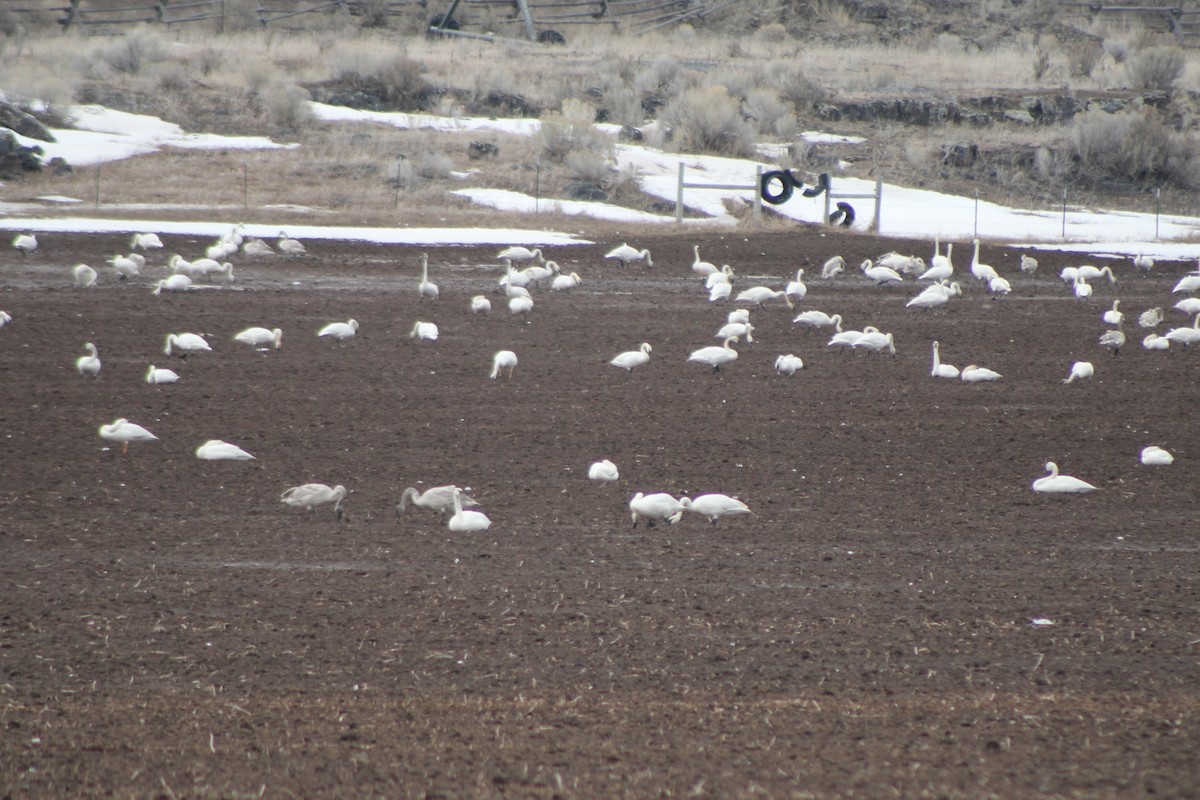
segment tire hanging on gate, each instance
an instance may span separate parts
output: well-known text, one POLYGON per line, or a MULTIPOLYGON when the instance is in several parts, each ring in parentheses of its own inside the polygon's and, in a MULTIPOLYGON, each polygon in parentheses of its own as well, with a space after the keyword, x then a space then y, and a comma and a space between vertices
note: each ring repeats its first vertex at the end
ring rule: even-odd
POLYGON ((763 200, 773 205, 778 205, 787 201, 792 197, 794 189, 794 180, 788 170, 774 170, 763 173, 761 180, 760 193, 763 200), (779 193, 774 193, 771 187, 777 180, 781 187, 779 193))
POLYGON ((830 213, 828 220, 829 224, 849 228, 855 222, 855 212, 852 206, 848 202, 841 201, 836 204, 836 211, 830 213))

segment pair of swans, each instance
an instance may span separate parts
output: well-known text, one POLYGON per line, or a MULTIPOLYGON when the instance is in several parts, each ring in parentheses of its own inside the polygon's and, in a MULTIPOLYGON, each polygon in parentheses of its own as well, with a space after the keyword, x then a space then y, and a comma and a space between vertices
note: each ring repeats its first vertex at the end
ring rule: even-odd
POLYGON ((650 251, 647 249, 641 249, 628 245, 628 242, 623 244, 607 253, 603 258, 617 260, 623 268, 628 267, 630 263, 644 262, 645 266, 652 267, 653 263, 650 251))
POLYGON ((929 264, 929 268, 918 276, 917 280, 948 280, 953 274, 954 269, 951 258, 953 243, 948 243, 945 255, 940 254, 940 240, 936 237, 934 252, 929 264))
POLYGON ((89 342, 84 345, 89 354, 77 358, 75 364, 77 371, 82 375, 98 376, 101 369, 101 361, 98 356, 98 352, 94 343, 89 342))
POLYGON ((129 444, 135 442, 155 441, 159 438, 142 426, 131 422, 125 418, 118 418, 113 423, 100 426, 98 430, 99 436, 105 440, 121 443, 121 453, 127 453, 129 444))
POLYGON ((638 491, 630 500, 629 505, 634 529, 639 521, 644 519, 647 527, 654 527, 658 521, 668 525, 679 521, 685 509, 679 500, 669 494, 660 492, 647 494, 638 491))
POLYGON ((750 322, 728 322, 719 329, 714 337, 722 340, 733 337, 740 338, 744 337, 747 343, 753 343, 753 334, 754 327, 750 322))
POLYGON ((848 349, 853 349, 853 345, 864 335, 874 333, 879 333, 879 329, 874 326, 867 326, 861 330, 845 330, 837 332, 831 337, 827 344, 830 347, 842 347, 848 349))
POLYGON ((337 520, 341 521, 343 517, 342 504, 347 495, 347 489, 342 485, 331 486, 319 483, 310 483, 289 488, 281 494, 281 501, 288 506, 302 508, 315 512, 316 507, 330 503, 334 503, 334 513, 337 520))
POLYGON ((359 328, 359 323, 354 319, 350 319, 345 322, 336 322, 328 323, 319 330, 317 335, 321 338, 329 338, 341 342, 346 340, 355 336, 359 328))
POLYGON ((926 271, 926 263, 918 256, 905 256, 893 250, 880 256, 874 260, 875 264, 892 269, 901 274, 917 276, 926 271))
POLYGON ((652 349, 650 344, 645 342, 640 345, 639 349, 620 353, 609 362, 612 366, 625 370, 630 373, 637 367, 648 363, 652 349))
POLYGON ((803 368, 804 364, 800 357, 793 354, 783 354, 778 356, 774 364, 775 371, 782 375, 791 376, 803 368))

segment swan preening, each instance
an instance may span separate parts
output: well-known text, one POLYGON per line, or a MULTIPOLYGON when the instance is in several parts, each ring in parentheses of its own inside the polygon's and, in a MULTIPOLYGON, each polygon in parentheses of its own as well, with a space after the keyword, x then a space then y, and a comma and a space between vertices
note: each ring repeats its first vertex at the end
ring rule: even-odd
POLYGON ((1152 333, 1143 338, 1142 343, 1143 348, 1149 350, 1165 350, 1169 349, 1171 343, 1169 339, 1156 333, 1152 333))
POLYGON ((753 333, 754 327, 749 321, 743 322, 728 322, 719 329, 714 337, 722 340, 732 337, 744 337, 748 344, 753 343, 753 333))
POLYGON ((95 269, 85 264, 79 264, 72 269, 72 274, 74 282, 81 288, 89 288, 95 285, 97 278, 97 273, 95 269))
POLYGON ((622 267, 628 267, 629 263, 644 262, 647 267, 654 266, 649 249, 639 249, 624 243, 622 245, 612 250, 603 257, 606 259, 613 259, 618 261, 622 267))
POLYGON ((491 526, 491 521, 484 513, 470 510, 464 510, 462 505, 463 491, 455 486, 452 496, 454 511, 447 524, 450 530, 456 532, 473 532, 486 530, 491 526))
POLYGON ((778 356, 774 364, 775 370, 782 375, 792 376, 804 366, 803 361, 800 357, 793 354, 784 354, 778 356))
POLYGON ((100 437, 106 440, 121 443, 121 452, 126 453, 131 442, 153 441, 159 438, 142 426, 130 422, 125 418, 120 418, 109 424, 100 426, 98 430, 100 437))
POLYGON ((582 283, 582 278, 575 272, 568 274, 559 274, 554 277, 551 284, 551 289, 555 291, 562 291, 571 289, 577 287, 582 283))
POLYGON ((201 335, 190 333, 182 333, 180 334, 167 334, 164 351, 165 355, 171 355, 173 348, 179 352, 182 358, 193 353, 211 351, 211 348, 201 335))
POLYGON ((1035 273, 1038 267, 1038 262, 1036 258, 1023 254, 1020 256, 1020 271, 1028 275, 1035 273))
POLYGON ((479 294, 473 296, 470 301, 470 308, 473 314, 488 314, 491 310, 491 304, 489 299, 485 295, 479 294))
POLYGON ((319 483, 310 483, 286 489, 281 495, 281 501, 290 506, 308 509, 312 513, 318 506, 333 502, 335 516, 339 521, 343 518, 342 503, 348 492, 342 484, 333 487, 319 483))
POLYGON ((125 281, 132 277, 136 277, 140 275, 140 269, 144 264, 144 258, 137 254, 132 254, 128 256, 117 254, 108 259, 108 263, 112 266, 117 275, 118 280, 125 281))
POLYGON ((179 379, 179 375, 172 370, 164 368, 157 368, 153 365, 150 365, 145 376, 145 382, 150 385, 176 383, 179 379))
MULTIPOLYGON (((410 501, 416 506, 436 511, 444 518, 446 514, 454 510, 455 506, 454 500, 455 492, 462 491, 455 485, 444 485, 429 488, 422 492, 413 487, 406 488, 402 494, 396 508, 396 514, 398 521, 410 501)), ((478 505, 474 499, 464 494, 460 494, 460 505, 464 507, 473 507, 478 505)))
POLYGON ((960 380, 970 383, 996 381, 1002 378, 1001 374, 988 368, 972 364, 963 368, 960 373, 960 380))
POLYGON ((318 332, 318 337, 326 337, 331 338, 340 342, 355 336, 359 328, 359 323, 354 319, 350 319, 345 322, 335 322, 329 323, 321 328, 318 332))
POLYGON ((242 330, 233 337, 235 341, 247 344, 264 351, 272 347, 277 350, 281 348, 283 331, 279 328, 270 329, 256 326, 242 330))
POLYGON ((1174 457, 1170 452, 1156 445, 1152 445, 1144 448, 1140 453, 1140 462, 1144 465, 1169 465, 1173 463, 1174 457))
POLYGON ((274 255, 275 251, 270 244, 259 238, 252 238, 245 241, 241 246, 242 253, 249 256, 274 255))
POLYGON ((1138 326, 1144 328, 1156 328, 1165 318, 1163 307, 1156 307, 1148 310, 1141 313, 1138 318, 1138 326))
POLYGON ((657 493, 645 494, 638 492, 631 499, 629 503, 634 528, 641 519, 646 519, 646 527, 653 527, 658 520, 666 524, 673 524, 681 518, 685 509, 677 499, 666 493, 657 493))
POLYGON ((752 514, 751 510, 740 500, 723 494, 711 493, 697 496, 693 498, 682 497, 678 501, 683 510, 693 512, 705 517, 715 526, 721 518, 752 514))
POLYGON ((954 379, 959 377, 960 373, 959 369, 949 364, 942 363, 940 359, 940 346, 939 342, 935 340, 932 344, 932 363, 931 376, 937 378, 943 378, 954 379))
POLYGON ((1134 257, 1132 262, 1135 270, 1144 274, 1148 274, 1153 267, 1155 262, 1153 258, 1144 254, 1140 254, 1134 257))
POLYGON ((248 452, 237 446, 228 442, 213 439, 206 441, 195 450, 196 457, 202 460, 252 460, 256 458, 248 452))
POLYGON ((649 343, 642 343, 638 350, 626 351, 621 353, 616 356, 609 362, 612 366, 623 369, 631 373, 635 367, 648 363, 652 348, 649 343))
POLYGON ((875 265, 869 258, 860 264, 860 269, 867 278, 871 280, 878 286, 882 286, 891 283, 898 283, 903 281, 902 277, 896 270, 886 267, 875 265))
POLYGON ((714 372, 719 372, 721 366, 731 363, 738 358, 738 353, 730 346, 739 340, 737 336, 727 337, 721 347, 709 346, 693 351, 689 356, 688 361, 707 364, 712 367, 714 372))
POLYGON ((77 371, 82 375, 90 375, 94 377, 98 376, 101 369, 101 364, 95 344, 88 342, 84 347, 88 351, 88 355, 78 357, 75 363, 77 371))
POLYGON ((439 328, 435 323, 422 321, 417 320, 414 324, 410 332, 410 339, 417 339, 431 341, 436 341, 439 336, 439 328))
POLYGON ((604 459, 593 463, 589 466, 588 473, 588 479, 606 483, 615 481, 619 479, 619 472, 617 466, 610 460, 604 459))
POLYGON ((428 276, 428 256, 425 252, 420 255, 422 266, 422 275, 418 287, 419 296, 421 300, 428 298, 435 301, 439 295, 439 289, 437 285, 429 281, 428 276))
POLYGON ((506 368, 510 379, 514 369, 518 362, 516 354, 510 350, 500 350, 495 353, 493 357, 492 369, 489 377, 493 379, 497 378, 506 368))
POLYGON ((12 241, 12 246, 20 252, 25 257, 38 248, 38 242, 36 236, 32 233, 24 233, 22 234, 17 234, 12 241))
POLYGON ((1033 491, 1043 493, 1083 493, 1096 491, 1097 487, 1071 476, 1059 474, 1058 466, 1053 461, 1047 461, 1044 466, 1049 474, 1033 481, 1032 486, 1033 491))
POLYGON ((1068 384, 1078 380, 1091 379, 1094 375, 1094 366, 1091 362, 1083 361, 1077 361, 1072 364, 1070 372, 1067 378, 1063 379, 1062 383, 1068 384))
POLYGON ((279 252, 290 255, 299 255, 307 252, 304 244, 298 240, 289 237, 285 231, 280 231, 278 235, 278 240, 275 246, 279 252))
POLYGON ((1126 336, 1120 328, 1107 331, 1099 337, 1099 344, 1103 347, 1110 349, 1114 355, 1118 354, 1121 347, 1125 344, 1126 336))
POLYGON ((832 279, 845 270, 845 259, 841 256, 834 256, 824 262, 821 273, 821 279, 832 279))

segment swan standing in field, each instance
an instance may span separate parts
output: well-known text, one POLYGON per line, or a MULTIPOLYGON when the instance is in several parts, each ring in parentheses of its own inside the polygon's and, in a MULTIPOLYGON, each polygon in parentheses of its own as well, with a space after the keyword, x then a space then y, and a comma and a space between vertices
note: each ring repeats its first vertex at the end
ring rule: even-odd
POLYGON ((1120 299, 1115 299, 1111 309, 1104 312, 1102 316, 1102 321, 1106 324, 1119 326, 1123 323, 1124 315, 1119 309, 1120 299))
POLYGON ((856 350, 860 349, 881 354, 885 349, 890 355, 896 356, 893 333, 874 332, 865 332, 850 346, 856 350))
POLYGON ((1174 459, 1173 455, 1168 451, 1156 445, 1144 447, 1139 456, 1140 462, 1144 465, 1169 465, 1173 463, 1174 459))
POLYGON ((958 378, 960 373, 958 369, 952 365, 942 363, 940 359, 940 346, 939 342, 935 340, 932 344, 932 363, 931 376, 937 378, 944 378, 953 379, 958 378))
POLYGON ((508 308, 512 314, 528 315, 532 310, 534 306, 534 302, 532 298, 528 296, 513 296, 508 301, 508 308))
POLYGON ((410 332, 410 339, 417 339, 431 341, 436 341, 440 334, 437 324, 430 322, 416 321, 410 332))
POLYGON ((185 275, 191 277, 199 272, 193 270, 191 262, 185 260, 180 254, 174 254, 168 259, 167 266, 173 273, 185 275))
POLYGON ((606 483, 615 481, 619 479, 619 472, 617 466, 610 460, 604 459, 593 463, 589 466, 588 473, 588 479, 606 483))
POLYGON ((120 418, 107 425, 101 425, 98 430, 100 437, 108 441, 121 442, 121 452, 126 453, 131 442, 155 441, 159 438, 142 426, 130 422, 125 418, 120 418))
POLYGON ((741 291, 735 298, 735 302, 741 302, 752 303, 762 309, 767 301, 777 299, 782 299, 789 309, 794 309, 794 304, 789 296, 783 290, 774 290, 764 286, 757 286, 741 291))
POLYGON ((526 287, 531 283, 536 287, 540 287, 543 279, 560 274, 560 267, 557 262, 550 260, 540 265, 532 265, 521 270, 520 274, 524 278, 526 287))
POLYGON ((912 298, 905 304, 907 308, 918 308, 926 310, 931 310, 948 304, 950 297, 949 293, 935 289, 936 283, 934 287, 930 287, 920 293, 912 298))
POLYGON ((354 319, 350 319, 345 322, 331 322, 322 327, 318 332, 318 337, 325 338, 330 338, 340 342, 344 341, 355 336, 359 328, 359 323, 354 319))
POLYGON ((793 354, 784 354, 778 356, 774 364, 775 371, 782 375, 791 376, 804 367, 803 361, 800 357, 793 354))
POLYGON ((510 262, 520 262, 536 260, 543 263, 545 260, 540 249, 531 249, 521 246, 511 246, 501 251, 497 254, 497 258, 501 260, 507 260, 510 262))
POLYGON ((234 340, 254 347, 260 350, 266 350, 272 347, 277 350, 281 348, 283 332, 280 328, 270 329, 256 326, 242 330, 234 336, 234 340))
POLYGON ((1033 481, 1032 486, 1033 491, 1043 493, 1084 493, 1098 490, 1097 488, 1089 483, 1068 475, 1060 475, 1058 467, 1053 461, 1047 461, 1044 466, 1049 474, 1033 481))
POLYGON ((925 271, 926 266, 923 260, 915 256, 905 256, 892 250, 875 259, 875 264, 892 269, 903 275, 920 275, 925 271))
POLYGON ((1193 293, 1200 289, 1200 274, 1187 274, 1180 279, 1172 289, 1172 293, 1193 293))
POLYGON ((77 371, 82 375, 90 375, 93 377, 97 377, 101 369, 101 361, 98 356, 98 352, 96 346, 90 342, 85 344, 85 348, 88 352, 88 355, 78 357, 75 363, 77 371))
POLYGON ((744 338, 748 344, 753 343, 753 334, 754 326, 748 322, 728 322, 717 331, 715 338, 723 340, 731 337, 744 338))
POLYGON ((255 460, 254 456, 236 445, 220 440, 208 440, 194 450, 197 458, 203 460, 255 460))
POLYGON ((272 248, 270 244, 259 238, 252 238, 245 241, 241 246, 241 250, 244 255, 251 256, 276 255, 276 251, 272 248))
POLYGON ((1023 253, 1020 258, 1020 263, 1019 268, 1022 273, 1032 276, 1036 271, 1038 267, 1038 263, 1037 259, 1023 253))
POLYGON ((455 488, 453 495, 454 513, 449 519, 447 524, 449 529, 454 532, 476 532, 486 530, 490 527, 491 521, 483 512, 463 509, 462 500, 463 493, 461 489, 455 488))
POLYGON ((739 341, 737 336, 726 338, 721 347, 713 346, 704 347, 694 351, 689 356, 688 361, 707 364, 712 367, 714 372, 719 372, 721 366, 731 363, 738 358, 738 352, 732 348, 732 344, 739 341))
POLYGON ((938 253, 939 242, 935 238, 935 252, 929 263, 929 268, 918 276, 918 280, 931 280, 935 281, 948 280, 953 275, 954 269, 951 257, 953 243, 948 243, 945 255, 938 253))
POLYGON ((420 255, 422 266, 422 275, 418 287, 419 297, 422 301, 427 298, 431 300, 436 300, 439 295, 439 290, 437 285, 429 281, 428 276, 428 256, 425 252, 420 255))
POLYGON ((834 327, 837 332, 842 332, 842 318, 840 314, 829 315, 822 311, 816 310, 810 310, 801 313, 793 319, 793 323, 814 328, 834 327))
POLYGON ((735 275, 735 271, 730 265, 726 264, 719 269, 705 276, 705 287, 710 290, 714 287, 720 284, 731 284, 735 275))
POLYGON ((1091 362, 1083 361, 1077 361, 1072 364, 1069 376, 1061 382, 1067 385, 1077 380, 1091 379, 1094 375, 1094 366, 1091 362))
POLYGON ((612 366, 623 369, 631 373, 635 367, 648 363, 652 349, 650 344, 645 342, 640 345, 639 349, 620 353, 609 362, 612 366))
POLYGON ((1144 275, 1148 275, 1150 271, 1153 267, 1155 262, 1153 258, 1144 254, 1140 254, 1134 257, 1132 263, 1136 271, 1144 275))
POLYGON ((131 238, 130 243, 130 247, 135 250, 140 249, 144 250, 153 249, 159 249, 163 248, 163 244, 160 238, 156 233, 150 232, 144 233, 134 233, 131 238))
POLYGON ((628 267, 629 263, 644 262, 646 267, 652 267, 653 263, 649 249, 638 249, 623 242, 621 246, 612 250, 603 257, 606 259, 613 259, 618 261, 622 267, 628 267))
POLYGON ((825 280, 832 279, 843 272, 845 267, 845 259, 841 256, 834 256, 825 261, 822 267, 821 278, 825 280))
MULTIPOLYGON (((396 508, 396 515, 398 521, 410 501, 419 507, 437 511, 441 517, 445 518, 446 514, 454 510, 455 506, 454 502, 455 492, 460 491, 456 485, 445 485, 428 488, 423 493, 412 487, 406 488, 402 494, 396 508)), ((466 507, 474 507, 478 505, 474 499, 464 494, 460 494, 460 505, 466 507)))
POLYGON ((874 326, 867 326, 862 330, 847 330, 839 331, 833 334, 827 344, 830 347, 842 347, 848 350, 853 349, 853 345, 864 335, 870 333, 878 333, 879 329, 874 326))
POLYGON ((132 277, 136 277, 140 275, 140 265, 137 260, 129 256, 117 254, 111 257, 108 261, 120 281, 125 281, 132 277))
POLYGON ((175 274, 158 281, 153 292, 154 296, 159 296, 163 291, 174 292, 186 291, 190 289, 192 284, 191 278, 185 274, 175 274))
POLYGON ((4 326, 12 321, 12 317, 9 313, 4 311, 0 311, 0 328, 1 330, 4 326))
POLYGON ((657 493, 645 494, 638 492, 631 499, 629 503, 634 529, 640 519, 646 519, 646 527, 653 527, 658 520, 668 525, 677 522, 682 516, 684 509, 681 503, 674 497, 666 493, 657 493))
POLYGON ((221 274, 225 275, 227 281, 232 282, 234 279, 232 262, 220 262, 215 259, 205 257, 191 262, 188 274, 197 275, 206 279, 211 276, 221 274))
POLYGON ((555 291, 563 291, 572 289, 578 286, 582 283, 582 278, 575 272, 568 274, 559 274, 554 277, 551 284, 551 289, 555 291))
POLYGON ((179 352, 181 359, 196 352, 210 352, 211 348, 202 336, 192 333, 184 333, 180 334, 167 334, 164 351, 165 355, 171 355, 173 348, 179 352))
POLYGON ((145 376, 145 382, 152 385, 176 383, 179 379, 179 375, 172 370, 164 368, 156 368, 154 365, 150 365, 145 376))
POLYGON ((1081 300, 1089 300, 1093 294, 1093 290, 1091 286, 1082 275, 1076 275, 1073 284, 1073 290, 1076 297, 1081 300))
POLYGON ((807 289, 806 285, 803 281, 803 276, 805 269, 798 269, 794 280, 788 282, 784 291, 787 296, 796 300, 803 299, 807 293, 807 289))
POLYGON ((864 275, 878 286, 882 286, 892 283, 900 283, 904 280, 899 273, 892 269, 876 265, 868 258, 861 263, 860 268, 864 275))
POLYGON ((281 253, 289 255, 301 255, 307 252, 304 244, 298 240, 288 236, 286 232, 281 230, 278 235, 278 239, 276 243, 276 249, 281 253))
POLYGON ((965 367, 961 370, 960 377, 962 381, 970 383, 985 382, 1000 380, 1003 376, 997 372, 988 368, 978 366, 973 364, 965 367))
POLYGON ((720 282, 709 288, 708 302, 711 303, 729 299, 732 292, 732 285, 728 282, 720 282))
POLYGON ((1106 277, 1110 284, 1115 284, 1117 281, 1116 277, 1111 268, 1107 266, 1099 268, 1091 265, 1083 265, 1078 268, 1078 275, 1088 281, 1096 280, 1102 277, 1106 277))
POLYGON ((1152 333, 1143 338, 1142 343, 1143 348, 1147 350, 1165 350, 1169 349, 1171 343, 1169 339, 1156 333, 1152 333))
POLYGON ((12 241, 12 246, 20 252, 23 257, 28 255, 38 248, 38 242, 36 236, 32 233, 24 233, 16 235, 12 241))
POLYGON ((1110 349, 1114 356, 1118 355, 1121 347, 1126 343, 1126 336, 1123 331, 1119 328, 1107 331, 1099 337, 1099 342, 1100 346, 1110 349))
POLYGON ((92 287, 96 284, 97 276, 96 270, 86 264, 79 264, 73 268, 72 273, 75 284, 81 288, 88 288, 92 287))
POLYGON ((970 268, 972 275, 978 280, 985 283, 990 281, 999 276, 994 268, 987 264, 979 261, 980 243, 978 239, 974 239, 974 252, 970 268))
POLYGON ((718 268, 712 263, 702 260, 699 253, 699 245, 693 245, 694 255, 694 260, 692 266, 693 273, 703 277, 718 271, 718 268))
POLYGON ((470 301, 470 308, 473 314, 490 314, 492 306, 489 299, 483 294, 473 295, 470 301))
POLYGON ((1171 329, 1165 334, 1164 338, 1171 342, 1175 342, 1183 345, 1187 347, 1200 342, 1200 313, 1198 313, 1192 327, 1182 327, 1171 329))
POLYGON ((1200 298, 1185 298, 1174 305, 1173 308, 1182 312, 1190 317, 1200 313, 1200 298))
POLYGON ((1163 320, 1165 316, 1162 307, 1156 307, 1141 313, 1138 318, 1138 325, 1142 328, 1156 328, 1163 320))
POLYGON ((1060 272, 1060 278, 1064 283, 1074 284, 1079 276, 1079 268, 1072 266, 1064 267, 1060 272))
POLYGON ((748 515, 752 513, 746 504, 739 500, 720 493, 701 494, 694 498, 683 497, 679 499, 679 503, 684 510, 696 513, 707 518, 714 527, 719 520, 725 517, 748 515))
POLYGON ((998 297, 1004 297, 1011 293, 1011 283, 1004 277, 997 275, 988 280, 988 289, 990 293, 998 297))
POLYGON ((304 508, 315 513, 315 507, 333 502, 335 516, 340 522, 343 517, 342 503, 348 494, 343 484, 332 487, 316 482, 288 488, 281 495, 281 501, 292 507, 304 508))
POLYGON ((495 353, 493 357, 492 369, 489 377, 494 380, 501 374, 503 370, 507 369, 509 378, 511 378, 515 367, 518 363, 517 355, 512 350, 500 350, 495 353))

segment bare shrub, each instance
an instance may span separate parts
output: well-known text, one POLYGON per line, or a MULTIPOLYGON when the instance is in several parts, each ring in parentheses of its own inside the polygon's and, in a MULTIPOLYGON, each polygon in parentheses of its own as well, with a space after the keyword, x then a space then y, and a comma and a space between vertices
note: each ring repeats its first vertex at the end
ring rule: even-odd
POLYGON ((426 153, 418 158, 414 167, 416 174, 423 179, 430 180, 448 178, 454 167, 453 161, 447 156, 441 153, 426 153))
POLYGON ((790 105, 779 98, 773 90, 759 88, 751 90, 742 102, 742 110, 745 117, 756 124, 758 131, 762 134, 786 137, 794 133, 797 126, 796 118, 790 105))
POLYGON ((606 136, 595 129, 592 123, 595 113, 591 106, 578 100, 568 100, 563 103, 562 111, 543 115, 539 128, 533 139, 534 150, 540 155, 553 162, 563 163, 568 155, 577 150, 606 153, 611 149, 611 144, 606 136))
POLYGON ((1077 116, 1071 131, 1071 142, 1082 169, 1090 175, 1144 183, 1174 181, 1187 185, 1195 185, 1200 151, 1195 143, 1184 135, 1173 133, 1153 112, 1108 114, 1099 110, 1077 116))
POLYGON ((563 163, 567 174, 574 180, 602 186, 608 183, 615 170, 612 161, 602 153, 593 150, 577 149, 569 152, 566 156, 563 163))
POLYGON ((158 36, 146 29, 135 29, 119 39, 112 42, 98 54, 116 72, 134 75, 139 74, 145 66, 151 63, 164 60, 166 57, 164 44, 158 36))
POLYGON ((307 90, 293 84, 278 84, 268 88, 262 95, 263 110, 271 123, 282 128, 295 129, 300 128, 311 119, 312 113, 309 104, 310 96, 307 90))
POLYGON ((1064 48, 1066 55, 1069 75, 1074 78, 1091 78, 1094 70, 1104 54, 1103 46, 1091 41, 1080 41, 1071 43, 1064 48))
POLYGON ((643 124, 645 117, 640 99, 637 94, 632 88, 625 86, 619 86, 605 93, 604 99, 610 122, 617 124, 637 126, 643 124))
POLYGON ((156 90, 164 92, 186 92, 191 84, 191 78, 183 65, 177 62, 168 62, 161 65, 155 77, 156 90))
POLYGON ((1034 57, 1032 64, 1032 70, 1035 81, 1040 81, 1047 76, 1052 64, 1050 53, 1039 45, 1035 48, 1034 57))
POLYGON ((773 22, 762 26, 756 33, 756 38, 760 41, 767 44, 777 44, 785 42, 789 40, 790 36, 786 28, 782 23, 777 22, 773 22))
POLYGON ((1130 54, 1130 50, 1128 42, 1122 39, 1114 39, 1106 38, 1103 45, 1104 49, 1116 64, 1122 64, 1126 62, 1130 54))
POLYGON ((1181 77, 1186 66, 1186 58, 1180 49, 1168 47, 1153 47, 1138 53, 1126 62, 1126 71, 1134 88, 1145 90, 1170 90, 1181 77))
POLYGON ((813 106, 827 99, 829 93, 809 79, 801 69, 785 61, 772 61, 763 70, 765 83, 776 92, 781 99, 791 103, 797 113, 803 114, 811 110, 813 106))
POLYGON ((677 60, 672 56, 664 54, 656 57, 649 67, 637 74, 634 79, 634 88, 643 94, 671 94, 671 86, 680 78, 681 68, 677 60))
POLYGON ((668 103, 662 110, 661 118, 671 129, 672 142, 680 148, 692 152, 745 156, 753 152, 753 129, 743 117, 738 102, 721 86, 709 86, 689 89, 668 103))

